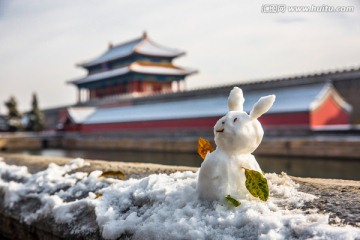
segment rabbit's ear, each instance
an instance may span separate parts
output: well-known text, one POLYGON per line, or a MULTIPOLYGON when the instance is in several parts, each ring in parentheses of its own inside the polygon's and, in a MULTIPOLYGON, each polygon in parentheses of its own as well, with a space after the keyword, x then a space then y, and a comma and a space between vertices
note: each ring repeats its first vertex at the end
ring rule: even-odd
POLYGON ((243 111, 243 105, 245 100, 243 96, 243 93, 241 89, 237 87, 234 87, 231 91, 228 100, 228 105, 229 111, 243 111))
POLYGON ((253 119, 257 119, 258 118, 269 110, 273 104, 275 100, 275 95, 268 95, 270 96, 261 97, 258 101, 253 107, 253 108, 250 113, 250 117, 253 119))

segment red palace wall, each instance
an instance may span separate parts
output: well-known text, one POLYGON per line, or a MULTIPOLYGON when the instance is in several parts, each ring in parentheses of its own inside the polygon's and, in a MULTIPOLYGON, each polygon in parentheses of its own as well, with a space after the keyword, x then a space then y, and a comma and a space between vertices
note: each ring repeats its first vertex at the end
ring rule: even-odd
POLYGON ((347 112, 338 105, 335 101, 332 96, 329 96, 320 106, 311 113, 311 126, 337 125, 344 124, 349 124, 349 121, 350 117, 348 112, 347 112))
POLYGON ((64 127, 64 131, 71 132, 77 132, 81 131, 82 127, 82 125, 78 124, 66 124, 64 127))
POLYGON ((99 132, 122 131, 133 131, 154 130, 158 129, 165 130, 188 129, 208 129, 213 127, 216 121, 220 118, 216 117, 214 118, 208 118, 186 119, 160 120, 152 121, 129 122, 115 123, 93 124, 87 124, 82 126, 82 132, 99 132))

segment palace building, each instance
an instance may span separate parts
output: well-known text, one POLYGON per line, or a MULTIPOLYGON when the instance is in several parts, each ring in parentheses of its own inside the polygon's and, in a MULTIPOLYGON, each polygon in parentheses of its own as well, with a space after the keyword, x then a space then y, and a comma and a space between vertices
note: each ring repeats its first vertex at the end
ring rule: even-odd
MULTIPOLYGON (((83 133, 116 133, 125 136, 135 135, 166 136, 179 134, 190 135, 211 135, 213 127, 217 120, 227 113, 227 107, 228 95, 207 96, 197 97, 194 91, 190 96, 180 96, 176 99, 168 98, 168 101, 127 106, 94 109, 90 107, 69 108, 67 114, 67 121, 64 125, 66 131, 75 131, 83 133)), ((299 131, 305 132, 309 130, 323 129, 329 126, 343 126, 349 124, 352 107, 340 96, 331 83, 313 83, 303 85, 276 87, 261 89, 255 89, 244 92, 245 101, 244 110, 248 112, 261 96, 276 94, 276 100, 270 111, 259 119, 264 127, 271 131, 276 129, 276 132, 290 129, 294 132, 299 131)))
POLYGON ((87 75, 81 78, 69 82, 78 88, 78 102, 74 105, 55 108, 44 111, 46 118, 46 128, 60 130, 67 132, 100 136, 147 136, 151 137, 178 136, 202 136, 211 135, 213 127, 217 120, 227 112, 227 98, 230 91, 234 86, 239 86, 244 90, 245 100, 244 110, 249 111, 254 103, 262 96, 272 94, 277 96, 275 104, 268 113, 259 119, 269 135, 297 134, 304 135, 319 131, 353 130, 358 128, 360 121, 360 68, 356 68, 340 71, 325 72, 279 79, 270 79, 254 82, 240 82, 236 84, 207 88, 187 90, 185 86, 186 77, 197 72, 196 70, 177 66, 173 62, 176 58, 185 55, 184 51, 177 50, 160 45, 152 40, 145 33, 140 37, 122 44, 114 45, 110 44, 108 49, 100 56, 92 60, 77 65, 87 70, 87 75))
POLYGON ((185 52, 163 46, 150 39, 145 31, 142 36, 130 41, 116 45, 109 44, 107 51, 95 59, 77 65, 87 70, 87 76, 68 82, 74 84, 78 90, 78 103, 105 98, 110 96, 129 95, 138 95, 142 96, 157 93, 170 93, 185 90, 186 86, 184 81, 186 77, 197 72, 196 70, 177 66, 173 64, 173 60, 185 54, 185 52))

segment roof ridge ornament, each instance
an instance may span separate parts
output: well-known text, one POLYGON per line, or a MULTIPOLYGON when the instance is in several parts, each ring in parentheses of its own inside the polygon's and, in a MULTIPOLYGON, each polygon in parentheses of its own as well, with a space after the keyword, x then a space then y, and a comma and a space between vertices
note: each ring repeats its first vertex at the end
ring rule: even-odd
POLYGON ((143 32, 143 34, 142 38, 145 39, 149 38, 148 37, 146 30, 143 32))

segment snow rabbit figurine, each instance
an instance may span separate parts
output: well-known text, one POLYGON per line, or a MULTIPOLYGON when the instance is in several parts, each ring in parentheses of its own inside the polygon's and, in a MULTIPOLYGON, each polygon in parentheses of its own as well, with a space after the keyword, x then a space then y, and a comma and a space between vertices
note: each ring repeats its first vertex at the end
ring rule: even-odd
POLYGON ((223 200, 227 194, 239 199, 244 199, 249 192, 246 188, 245 183, 246 179, 243 167, 260 172, 262 172, 255 158, 251 153, 258 147, 263 137, 264 132, 260 123, 257 119, 271 108, 275 100, 275 95, 271 95, 260 98, 251 111, 249 115, 243 111, 244 98, 242 90, 235 86, 230 93, 228 100, 228 105, 229 111, 225 116, 218 120, 214 127, 214 131, 216 147, 215 151, 207 154, 205 159, 201 166, 198 178, 197 190, 200 200, 215 201, 223 200))

